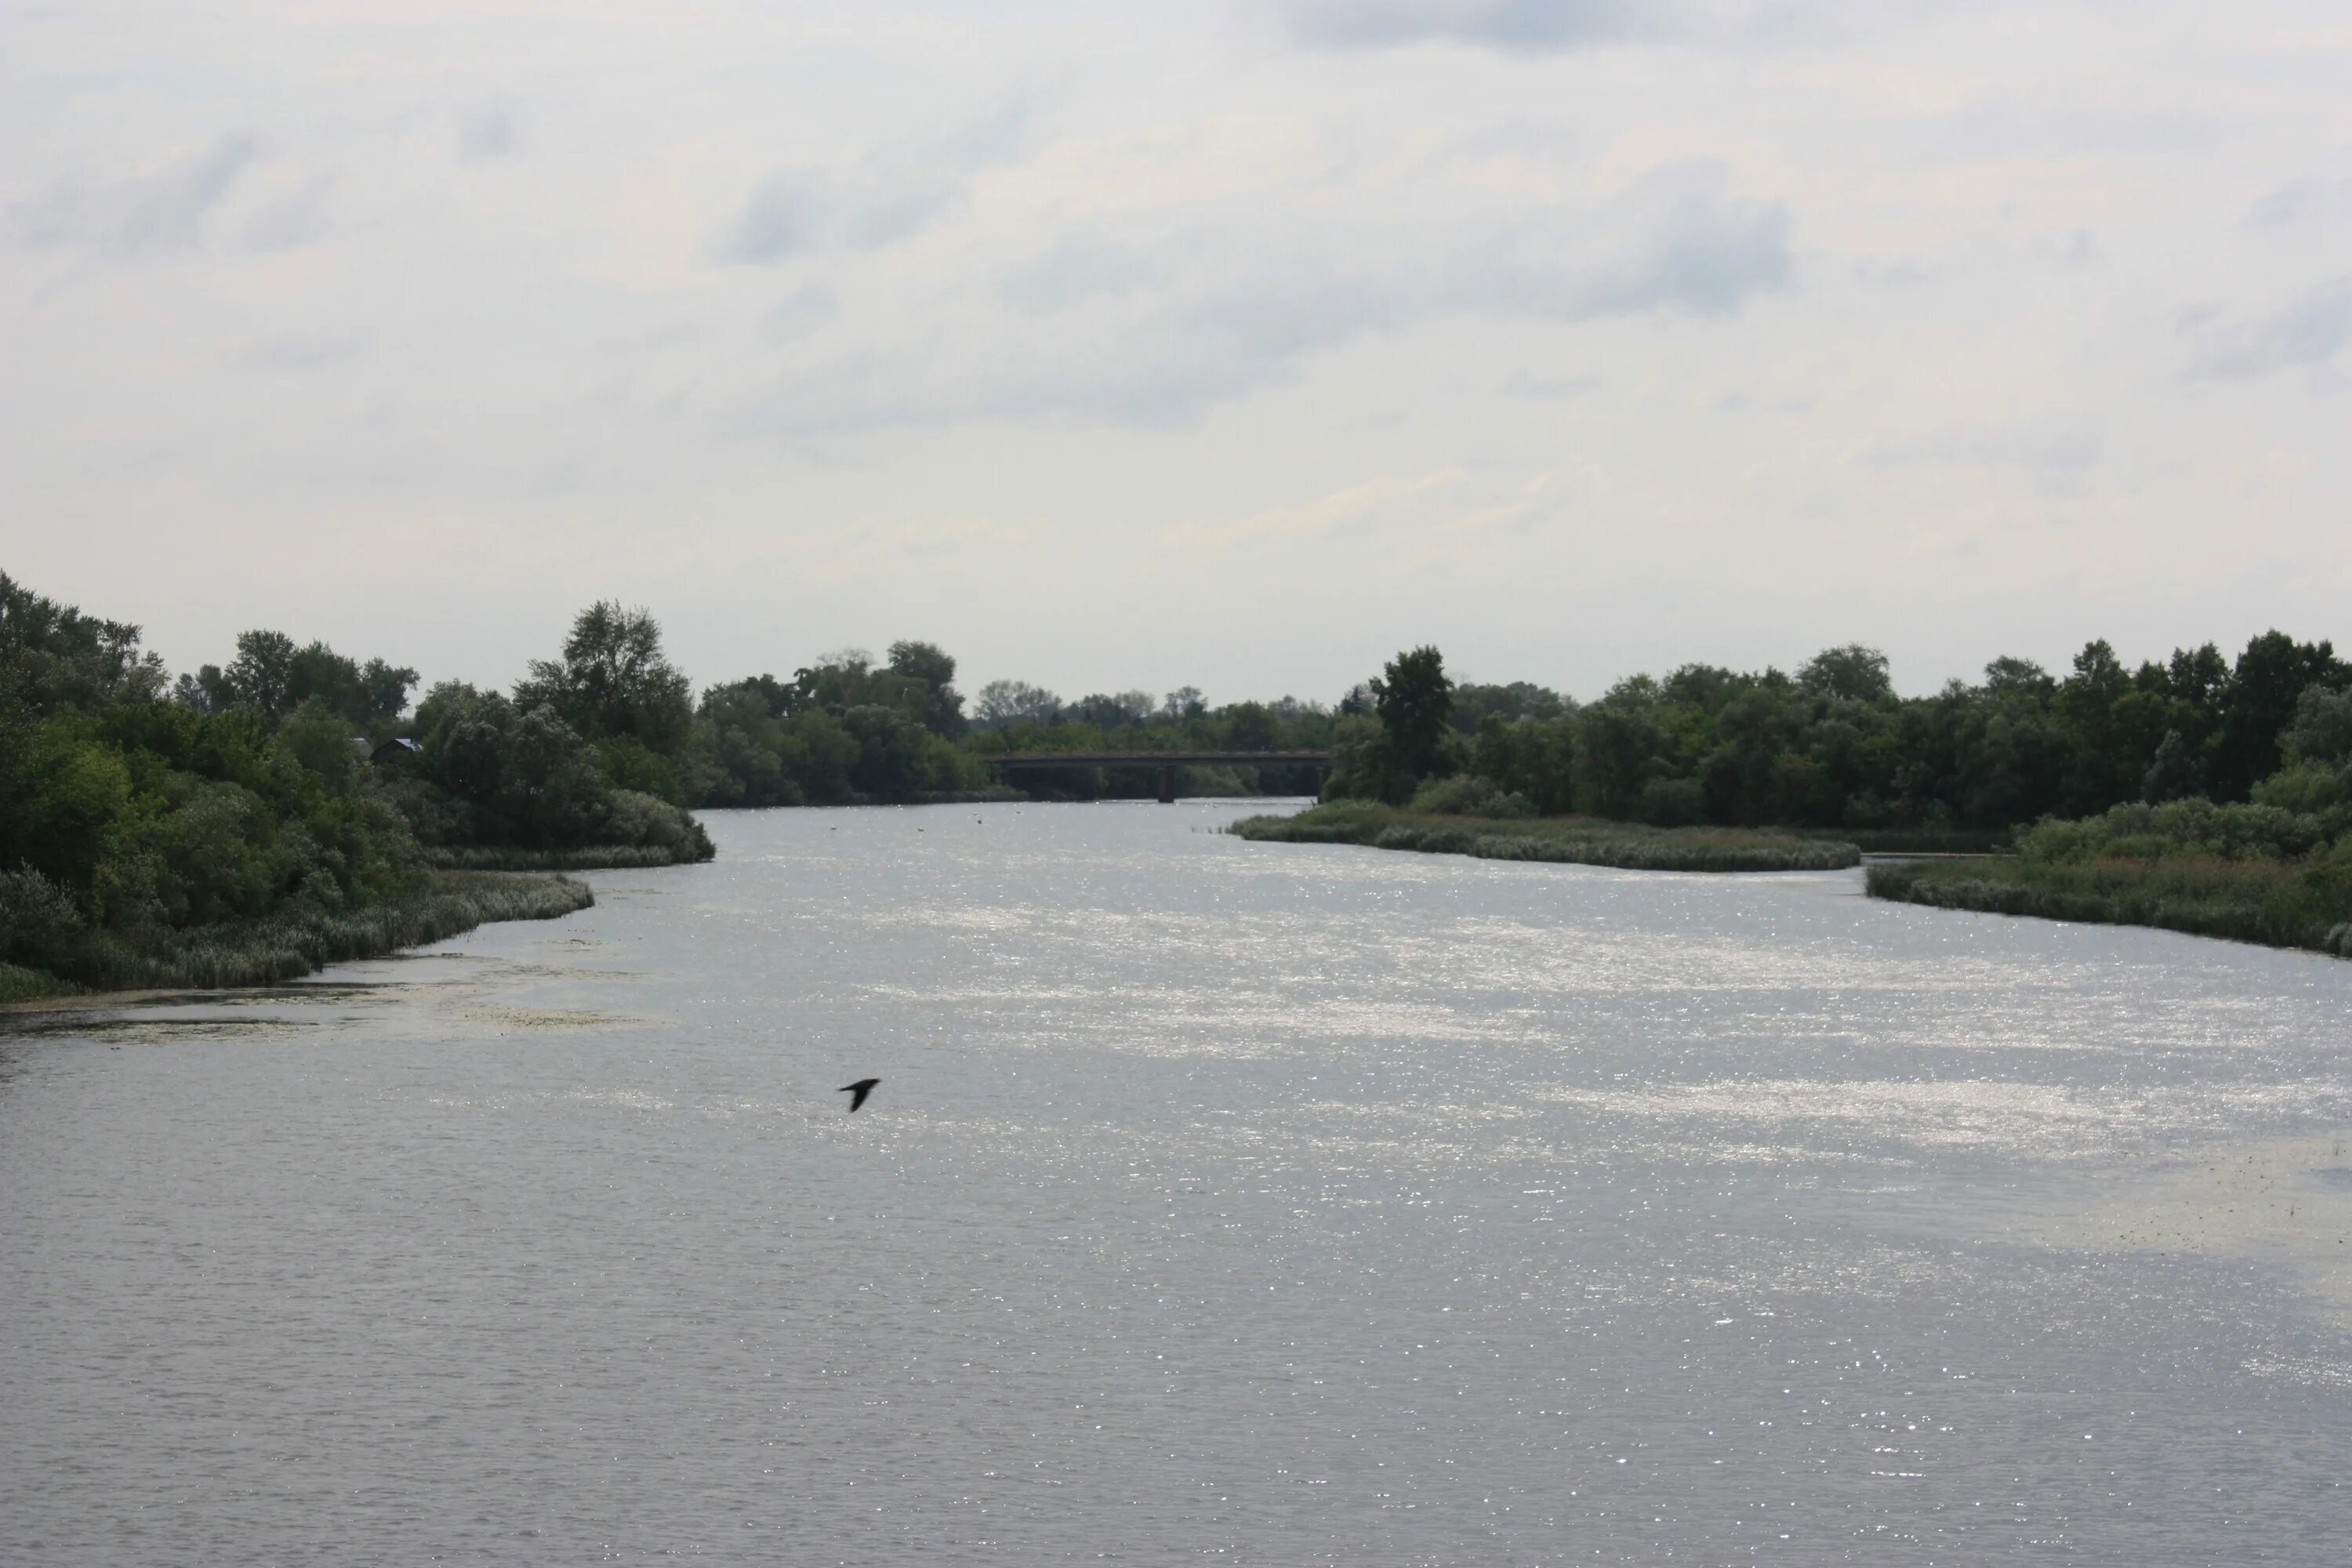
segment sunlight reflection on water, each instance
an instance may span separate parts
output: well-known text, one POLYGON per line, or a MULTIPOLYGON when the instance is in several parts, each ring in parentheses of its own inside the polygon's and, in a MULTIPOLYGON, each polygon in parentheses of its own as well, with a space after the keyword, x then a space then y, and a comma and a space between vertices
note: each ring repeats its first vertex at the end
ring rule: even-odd
POLYGON ((0 1562, 581 1560, 673 1551, 740 1561, 1030 1561, 1206 1554, 1284 1563, 1955 1561, 2063 1552, 2084 1561, 2334 1562, 2352 1455, 2351 1155, 2352 964, 2143 931, 2073 928, 1867 903, 1854 874, 1685 877, 1240 842, 1211 832, 1234 805, 712 814, 716 864, 596 875, 598 907, 267 993, 18 1017, 0 1054, 0 1562), (854 1120, 835 1086, 872 1074, 883 1086, 854 1120))

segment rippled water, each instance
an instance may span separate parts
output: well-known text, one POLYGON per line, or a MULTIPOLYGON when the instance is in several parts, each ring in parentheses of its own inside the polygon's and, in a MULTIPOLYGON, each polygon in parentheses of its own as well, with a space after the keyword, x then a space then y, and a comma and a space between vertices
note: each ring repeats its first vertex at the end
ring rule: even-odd
POLYGON ((637 1560, 663 1553, 790 1563, 1221 1559, 1268 1563, 2345 1562, 2352 1553, 2352 963, 2148 932, 2068 927, 1870 904, 1853 875, 1680 877, 1241 842, 1213 833, 1231 804, 713 814, 713 866, 596 874, 597 908, 559 922, 510 925, 278 992, 15 1018, 0 1039, 0 1559, 11 1563, 637 1560), (854 1119, 835 1086, 871 1074, 883 1085, 854 1119))

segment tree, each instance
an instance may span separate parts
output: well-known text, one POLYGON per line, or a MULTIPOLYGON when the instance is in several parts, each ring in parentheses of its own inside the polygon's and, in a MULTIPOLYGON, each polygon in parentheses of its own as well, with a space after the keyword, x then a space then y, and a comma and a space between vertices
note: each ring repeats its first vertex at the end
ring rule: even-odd
POLYGON ((927 689, 920 721, 933 733, 950 740, 960 737, 966 728, 961 696, 951 684, 957 669, 956 660, 935 645, 927 642, 901 640, 889 646, 888 668, 906 679, 922 682, 927 689))
POLYGON ((1801 667, 1798 673, 1799 687, 1809 694, 1841 700, 1874 702, 1894 694, 1885 654, 1858 643, 1825 649, 1801 667))
POLYGON ((2327 641, 2301 645, 2275 629, 2252 640, 2238 659, 2222 699, 2222 723, 2212 767, 2213 795, 2218 802, 2246 800, 2253 784, 2279 770, 2281 734, 2294 720, 2301 694, 2311 684, 2334 684, 2347 673, 2327 641))
POLYGON ((1370 682, 1377 717, 1388 742, 1388 761, 1409 785, 1436 771, 1452 701, 1452 683, 1444 671, 1442 655, 1434 647, 1426 646, 1401 653, 1386 664, 1382 679, 1370 682))
POLYGON ((293 707, 292 684, 297 647, 289 637, 280 632, 257 629, 240 633, 236 639, 236 656, 225 672, 226 689, 231 704, 253 709, 274 726, 293 707))
POLYGON ((693 713, 688 681, 666 659, 658 624, 646 609, 626 609, 614 601, 599 601, 576 616, 559 661, 532 661, 530 678, 517 688, 516 701, 526 710, 547 708, 583 738, 630 737, 664 756, 678 751, 690 732, 693 713))
POLYGON ((2141 799, 2152 805, 2189 797, 2197 794, 2202 780, 2197 759, 2179 730, 2167 731, 2141 780, 2141 799))
POLYGON ((1020 725, 1049 725, 1059 721, 1064 708, 1060 699, 1051 691, 1023 680, 994 680, 982 687, 975 705, 977 719, 982 728, 999 729, 1020 725))
POLYGON ((2338 766, 2352 764, 2352 686, 2334 687, 2315 684, 2305 689, 2298 699, 2294 721, 2284 737, 2295 761, 2338 766))

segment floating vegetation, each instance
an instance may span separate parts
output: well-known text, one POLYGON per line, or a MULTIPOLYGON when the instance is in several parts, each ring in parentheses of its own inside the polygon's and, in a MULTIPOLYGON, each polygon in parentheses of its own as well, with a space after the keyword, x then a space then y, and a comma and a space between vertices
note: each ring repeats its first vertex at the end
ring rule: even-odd
POLYGON ((1497 859, 1580 864, 1631 869, 1702 872, 1745 872, 1840 869, 1858 865, 1862 855, 1853 843, 1778 832, 1729 828, 1659 828, 1588 817, 1495 819, 1439 816, 1355 802, 1338 802, 1292 816, 1251 817, 1234 823, 1228 832, 1254 841, 1350 845, 1497 859))

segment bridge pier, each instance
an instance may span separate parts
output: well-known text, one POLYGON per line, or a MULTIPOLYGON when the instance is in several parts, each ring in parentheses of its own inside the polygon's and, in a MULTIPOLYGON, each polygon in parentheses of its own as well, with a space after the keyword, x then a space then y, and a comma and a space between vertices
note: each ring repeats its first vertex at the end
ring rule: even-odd
POLYGON ((1175 767, 1171 764, 1162 764, 1158 770, 1158 803, 1162 804, 1174 804, 1176 799, 1175 787, 1175 767))

